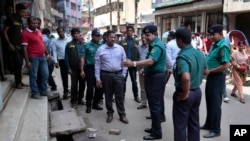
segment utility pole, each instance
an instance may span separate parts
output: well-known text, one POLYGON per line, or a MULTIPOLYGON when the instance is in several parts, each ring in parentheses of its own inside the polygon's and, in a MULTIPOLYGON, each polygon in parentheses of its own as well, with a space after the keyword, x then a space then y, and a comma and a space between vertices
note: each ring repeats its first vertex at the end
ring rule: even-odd
POLYGON ((110 25, 109 30, 112 30, 112 9, 111 0, 109 0, 109 5, 110 19, 110 25))
POLYGON ((137 18, 138 8, 138 4, 139 0, 135 0, 135 23, 134 24, 135 34, 137 34, 137 18))
POLYGON ((89 18, 88 16, 89 24, 89 30, 91 31, 92 30, 92 26, 91 21, 92 23, 91 18, 91 11, 90 7, 91 5, 90 4, 90 0, 88 0, 88 14, 89 18))
POLYGON ((120 4, 119 6, 119 0, 117 0, 117 9, 118 7, 117 16, 117 32, 120 33, 120 6, 119 8, 120 4))

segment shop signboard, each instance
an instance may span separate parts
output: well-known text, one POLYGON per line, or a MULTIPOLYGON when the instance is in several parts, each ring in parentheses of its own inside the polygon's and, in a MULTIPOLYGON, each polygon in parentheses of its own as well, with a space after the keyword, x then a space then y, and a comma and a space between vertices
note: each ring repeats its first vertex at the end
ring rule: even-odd
POLYGON ((181 4, 187 3, 195 1, 200 1, 198 0, 152 0, 152 8, 158 8, 163 7, 176 5, 181 4))

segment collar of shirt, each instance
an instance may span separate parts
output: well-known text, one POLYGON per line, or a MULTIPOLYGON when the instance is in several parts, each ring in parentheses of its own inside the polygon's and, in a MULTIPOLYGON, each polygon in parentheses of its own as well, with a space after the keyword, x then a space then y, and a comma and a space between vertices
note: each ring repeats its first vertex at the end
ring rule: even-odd
POLYGON ((88 43, 86 43, 91 45, 94 46, 99 46, 103 44, 99 41, 96 45, 92 40, 88 43))
POLYGON ((224 39, 222 39, 213 44, 213 49, 219 47, 223 46, 227 46, 224 39))
POLYGON ((114 43, 112 47, 111 47, 106 44, 105 43, 105 48, 108 49, 116 48, 118 46, 114 43))
POLYGON ((156 38, 152 41, 150 42, 149 46, 153 47, 153 45, 154 47, 156 43, 160 41, 160 39, 158 37, 156 38))
POLYGON ((189 49, 193 48, 192 45, 187 45, 183 48, 182 48, 180 52, 182 52, 189 49))
POLYGON ((38 30, 37 28, 35 31, 31 30, 28 26, 27 28, 27 31, 30 32, 37 32, 38 30))

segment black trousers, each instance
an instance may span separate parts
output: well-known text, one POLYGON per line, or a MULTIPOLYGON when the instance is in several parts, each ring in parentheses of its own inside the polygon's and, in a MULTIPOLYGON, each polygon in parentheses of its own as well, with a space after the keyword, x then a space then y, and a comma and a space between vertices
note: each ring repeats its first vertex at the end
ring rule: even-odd
POLYGON ((200 88, 196 88, 198 89, 192 90, 190 91, 188 100, 182 101, 177 101, 177 96, 182 92, 177 90, 176 90, 173 96, 173 114, 174 132, 174 141, 186 141, 188 138, 188 141, 200 141, 200 133, 199 114, 199 108, 201 100, 201 95, 202 93, 200 88))
POLYGON ((80 75, 80 70, 72 70, 71 79, 71 104, 77 104, 77 102, 82 100, 84 96, 85 84, 85 79, 83 79, 80 75))
POLYGON ((64 89, 63 92, 64 94, 69 92, 68 87, 68 71, 66 65, 66 63, 64 59, 60 60, 59 61, 60 71, 62 80, 63 88, 64 89))
POLYGON ((94 65, 86 65, 85 68, 86 77, 87 85, 86 102, 87 107, 91 107, 92 103, 94 107, 95 106, 98 105, 99 102, 101 98, 103 93, 103 89, 102 88, 98 88, 96 87, 95 70, 94 65))
POLYGON ((152 118, 152 123, 151 127, 152 131, 151 135, 158 137, 162 137, 161 122, 162 106, 162 101, 164 93, 166 79, 165 81, 165 73, 156 73, 154 74, 146 74, 145 77, 145 83, 144 81, 146 93, 151 116, 152 118))
POLYGON ((113 95, 115 95, 115 100, 117 111, 119 115, 120 116, 127 115, 125 114, 124 99, 124 92, 125 80, 122 74, 122 72, 114 74, 115 73, 110 73, 102 72, 101 70, 101 79, 103 86, 103 88, 105 96, 105 101, 108 115, 112 115, 114 112, 112 105, 113 104, 112 99, 113 99, 113 95))
MULTIPOLYGON (((128 70, 125 80, 126 83, 127 79, 128 74, 129 74, 131 79, 132 85, 132 89, 134 97, 135 98, 139 97, 138 96, 138 89, 137 82, 136 78, 137 80, 137 75, 136 74, 137 70, 136 67, 129 67, 128 70)), ((124 93, 125 95, 126 89, 126 84, 125 82, 124 93)))
POLYGON ((54 63, 50 61, 48 61, 48 68, 49 72, 48 83, 52 88, 57 88, 57 86, 52 75, 52 74, 54 70, 54 63))
POLYGON ((22 82, 22 73, 23 57, 23 53, 21 48, 19 49, 15 49, 14 51, 10 51, 10 55, 12 60, 13 65, 11 66, 13 66, 13 70, 15 79, 15 83, 16 85, 22 82))
POLYGON ((221 127, 220 129, 221 117, 221 113, 222 95, 224 90, 225 84, 225 74, 223 73, 218 73, 214 74, 210 74, 207 76, 207 80, 205 90, 206 102, 207 110, 207 114, 206 121, 204 125, 204 127, 209 129, 214 132, 219 133, 220 133, 221 127))

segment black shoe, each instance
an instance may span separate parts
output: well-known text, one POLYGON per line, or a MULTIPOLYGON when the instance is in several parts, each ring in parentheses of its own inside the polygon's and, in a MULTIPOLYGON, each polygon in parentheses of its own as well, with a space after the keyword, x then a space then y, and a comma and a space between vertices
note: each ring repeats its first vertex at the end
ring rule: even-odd
POLYGON ((31 97, 32 99, 36 99, 39 100, 43 98, 38 94, 32 94, 31 97))
POLYGON ((146 119, 152 119, 152 117, 150 116, 146 116, 146 119))
POLYGON ((56 87, 52 87, 51 90, 52 91, 57 91, 57 88, 56 87))
POLYGON ((144 136, 143 139, 146 140, 151 140, 162 139, 162 137, 158 137, 151 135, 146 135, 148 136, 144 136))
POLYGON ((211 138, 215 137, 220 136, 220 133, 216 133, 212 131, 210 131, 210 132, 202 136, 205 138, 211 138))
POLYGON ((141 109, 147 108, 147 106, 145 105, 141 105, 137 107, 138 110, 141 109))
POLYGON ((91 113, 91 107, 87 107, 86 112, 87 113, 91 113))
POLYGON ((152 133, 152 128, 146 128, 144 131, 148 133, 152 133))
POLYGON ((68 93, 64 93, 63 95, 63 99, 68 99, 68 93))
POLYGON ((134 100, 135 102, 140 103, 141 103, 141 102, 138 97, 135 97, 134 100))
POLYGON ((103 109, 100 105, 96 105, 92 107, 93 109, 98 110, 103 110, 103 109))
POLYGON ((111 123, 113 119, 113 115, 108 115, 106 121, 107 123, 111 123))
POLYGON ((86 105, 86 102, 85 102, 81 100, 82 101, 78 101, 78 104, 81 105, 86 105))

